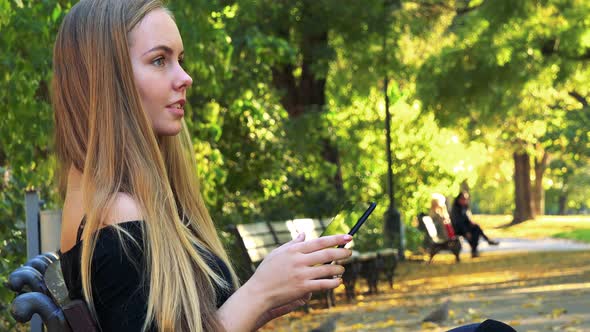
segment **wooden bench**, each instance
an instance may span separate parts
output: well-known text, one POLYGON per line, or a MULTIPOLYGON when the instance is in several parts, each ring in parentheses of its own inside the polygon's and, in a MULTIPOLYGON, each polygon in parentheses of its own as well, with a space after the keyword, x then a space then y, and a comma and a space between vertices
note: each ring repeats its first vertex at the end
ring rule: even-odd
MULTIPOLYGON (((232 225, 228 228, 235 236, 243 259, 250 268, 250 274, 254 273, 257 266, 272 250, 293 239, 301 232, 305 232, 307 239, 318 238, 331 220, 305 218, 282 221, 232 225)), ((369 252, 363 253, 353 250, 353 255, 347 259, 336 262, 346 267, 342 277, 346 296, 349 301, 355 299, 355 284, 360 275, 367 280, 370 294, 379 292, 377 285, 380 272, 384 272, 391 288, 393 284, 393 275, 397 264, 396 253, 393 249, 387 249, 376 252, 369 252)), ((335 306, 335 299, 332 291, 326 293, 326 307, 335 306)), ((354 242, 350 242, 350 247, 354 246, 354 242)))
POLYGON ((425 245, 430 257, 429 258, 429 263, 431 263, 435 255, 441 251, 446 250, 451 252, 455 255, 456 262, 460 262, 460 252, 462 248, 461 243, 458 237, 446 240, 446 239, 439 237, 436 227, 431 217, 423 213, 418 216, 419 223, 419 227, 425 234, 425 245))
POLYGON ((92 318, 85 302, 81 300, 70 300, 63 278, 59 258, 55 251, 59 248, 61 224, 61 210, 41 210, 44 204, 36 191, 29 191, 25 195, 27 250, 28 261, 9 275, 6 286, 17 294, 12 302, 11 313, 14 319, 21 323, 30 323, 30 332, 42 332, 44 326, 46 332, 97 331, 95 323, 92 318))
POLYGON ((94 332, 98 330, 86 303, 82 300, 70 300, 63 278, 59 258, 56 254, 51 252, 36 256, 10 274, 6 286, 17 294, 11 305, 11 314, 15 320, 21 323, 28 323, 35 314, 39 316, 47 332, 59 332, 82 331, 94 332))

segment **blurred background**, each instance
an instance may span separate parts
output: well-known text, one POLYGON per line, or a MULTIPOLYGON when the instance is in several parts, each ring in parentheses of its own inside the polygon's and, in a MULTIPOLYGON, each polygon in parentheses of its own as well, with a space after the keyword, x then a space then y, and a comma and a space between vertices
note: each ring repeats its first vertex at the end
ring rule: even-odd
MULTIPOLYGON (((462 189, 471 192, 473 213, 507 215, 505 223, 534 222, 545 215, 588 214, 590 207, 590 66, 590 1, 581 0, 364 0, 175 0, 167 3, 174 14, 184 42, 186 69, 195 81, 188 94, 185 117, 192 135, 204 198, 227 245, 234 241, 224 229, 230 224, 332 216, 343 200, 376 201, 380 204, 356 243, 367 250, 383 246, 382 231, 391 205, 390 192, 405 229, 405 247, 412 252, 423 241, 414 221, 419 212, 428 212, 432 192, 442 193, 450 202, 462 189)), ((60 0, 0 0, 0 237, 0 281, 4 282, 8 273, 25 261, 24 190, 39 189, 47 210, 60 207, 55 180, 55 158, 52 153, 52 111, 49 100, 53 43, 61 20, 76 1, 60 0)), ((14 294, 0 289, 0 308, 3 314, 14 294)), ((10 324, 5 314, 0 327, 10 324)))

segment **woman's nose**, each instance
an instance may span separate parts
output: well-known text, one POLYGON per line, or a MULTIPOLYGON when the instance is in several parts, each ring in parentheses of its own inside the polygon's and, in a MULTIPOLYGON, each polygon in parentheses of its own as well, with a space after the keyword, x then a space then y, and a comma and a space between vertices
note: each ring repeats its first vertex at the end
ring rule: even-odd
POLYGON ((191 86, 193 81, 191 77, 183 68, 179 66, 178 76, 176 80, 175 87, 177 89, 185 89, 191 86))

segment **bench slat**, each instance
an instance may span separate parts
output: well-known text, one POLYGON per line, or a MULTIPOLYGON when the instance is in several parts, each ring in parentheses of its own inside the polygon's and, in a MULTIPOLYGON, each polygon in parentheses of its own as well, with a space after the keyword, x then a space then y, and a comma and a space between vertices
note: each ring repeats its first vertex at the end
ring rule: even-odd
POLYGON ((253 249, 261 248, 271 246, 275 246, 276 244, 274 238, 270 232, 266 234, 260 234, 255 236, 249 235, 242 235, 244 245, 248 250, 253 249))
POLYGON ((313 239, 319 237, 323 231, 323 227, 320 220, 307 218, 300 219, 295 219, 291 221, 292 226, 298 235, 300 232, 305 232, 306 236, 306 239, 313 239))
POLYGON ((261 261, 273 250, 278 246, 272 246, 270 247, 263 247, 259 248, 251 249, 248 250, 248 254, 250 258, 253 263, 257 263, 261 261))
POLYGON ((250 224, 240 224, 236 225, 236 227, 239 232, 242 236, 247 235, 254 235, 270 233, 270 228, 268 224, 266 223, 254 223, 250 224))

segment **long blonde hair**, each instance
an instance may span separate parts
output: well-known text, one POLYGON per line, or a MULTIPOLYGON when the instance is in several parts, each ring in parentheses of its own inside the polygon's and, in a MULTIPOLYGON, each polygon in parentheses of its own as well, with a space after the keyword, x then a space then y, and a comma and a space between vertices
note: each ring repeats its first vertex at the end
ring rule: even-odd
POLYGON ((448 211, 446 205, 446 199, 444 195, 437 193, 433 193, 431 197, 431 201, 430 214, 431 216, 435 214, 436 214, 444 218, 444 219, 448 219, 449 217, 448 211))
MULTIPOLYGON (((107 212, 119 191, 131 195, 139 205, 142 215, 143 250, 149 276, 147 313, 144 329, 155 323, 159 331, 185 331, 218 330, 221 326, 215 315, 215 285, 223 289, 237 286, 237 280, 200 193, 190 137, 183 120, 183 130, 178 136, 156 137, 149 119, 142 108, 140 98, 134 81, 128 46, 128 34, 150 11, 165 8, 159 0, 83 0, 72 8, 64 20, 58 34, 54 50, 54 71, 52 94, 54 110, 56 151, 59 162, 60 192, 65 195, 68 168, 72 165, 83 172, 82 185, 86 223, 82 239, 81 271, 83 292, 92 312, 96 317, 91 284, 91 263, 101 225, 106 222, 107 212), (220 257, 230 268, 234 285, 229 285, 222 277, 214 272, 200 254, 203 249, 220 257)), ((122 228, 114 225, 122 244, 128 238, 122 228)))

